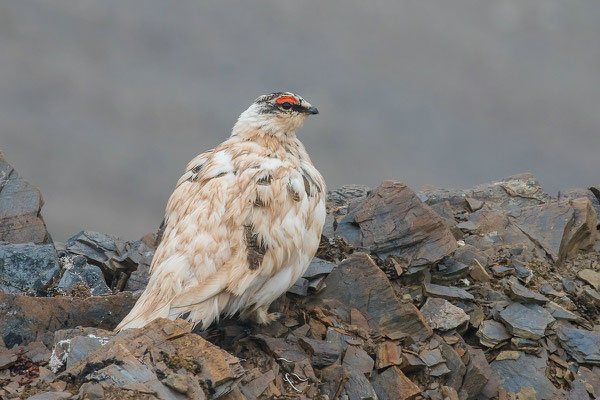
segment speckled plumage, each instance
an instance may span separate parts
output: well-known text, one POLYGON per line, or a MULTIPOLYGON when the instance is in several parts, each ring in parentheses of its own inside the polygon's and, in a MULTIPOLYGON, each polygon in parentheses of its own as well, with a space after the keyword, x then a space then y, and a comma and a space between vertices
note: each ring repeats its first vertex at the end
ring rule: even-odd
POLYGON ((260 323, 269 323, 273 318, 267 311, 270 304, 290 287, 304 273, 317 249, 325 217, 326 186, 322 177, 313 165, 304 147, 295 134, 308 114, 317 113, 316 109, 299 96, 288 93, 275 93, 259 97, 249 109, 242 113, 229 139, 213 149, 197 156, 188 165, 169 201, 166 209, 164 234, 152 261, 148 286, 130 313, 118 326, 117 330, 143 326, 157 317, 177 318, 181 316, 205 328, 222 315, 240 314, 244 318, 251 318, 260 323), (285 109, 275 101, 285 95, 296 99, 293 109, 285 109))

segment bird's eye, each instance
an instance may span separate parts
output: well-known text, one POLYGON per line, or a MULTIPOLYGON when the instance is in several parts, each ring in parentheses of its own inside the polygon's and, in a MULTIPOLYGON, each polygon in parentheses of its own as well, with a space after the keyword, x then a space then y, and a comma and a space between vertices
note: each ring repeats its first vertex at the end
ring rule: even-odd
POLYGON ((290 102, 285 102, 281 104, 282 108, 286 110, 287 110, 291 109, 292 105, 290 102))

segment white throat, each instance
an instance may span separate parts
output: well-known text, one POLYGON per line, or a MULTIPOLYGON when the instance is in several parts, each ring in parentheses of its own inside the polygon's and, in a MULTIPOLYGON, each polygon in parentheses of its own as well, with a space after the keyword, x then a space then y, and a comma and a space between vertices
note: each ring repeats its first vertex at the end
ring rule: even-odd
POLYGON ((257 105, 253 104, 245 111, 240 115, 232 130, 232 136, 243 136, 260 134, 283 138, 293 138, 299 128, 303 125, 306 115, 302 114, 297 115, 285 114, 261 113, 257 105))

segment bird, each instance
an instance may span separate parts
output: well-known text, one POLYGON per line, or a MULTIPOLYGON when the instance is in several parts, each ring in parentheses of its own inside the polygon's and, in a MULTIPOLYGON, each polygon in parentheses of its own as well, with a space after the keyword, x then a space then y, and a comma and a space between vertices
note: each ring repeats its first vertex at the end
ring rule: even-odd
POLYGON ((149 282, 133 308, 114 330, 141 328, 156 318, 183 319, 204 330, 223 316, 233 316, 262 325, 279 318, 277 313, 269 313, 270 304, 289 289, 307 269, 318 248, 326 214, 326 182, 313 164, 304 146, 296 135, 308 116, 318 114, 318 109, 298 95, 290 92, 276 92, 258 97, 238 118, 228 139, 216 147, 197 156, 189 162, 166 206, 163 235, 151 262, 149 282))

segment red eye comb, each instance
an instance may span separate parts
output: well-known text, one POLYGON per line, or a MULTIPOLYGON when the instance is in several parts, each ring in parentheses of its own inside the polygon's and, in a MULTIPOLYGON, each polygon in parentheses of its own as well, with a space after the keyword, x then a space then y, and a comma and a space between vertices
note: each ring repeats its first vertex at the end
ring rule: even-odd
POLYGON ((282 96, 278 98, 277 97, 276 102, 280 104, 287 102, 294 104, 298 102, 297 101, 294 97, 288 96, 282 96))

